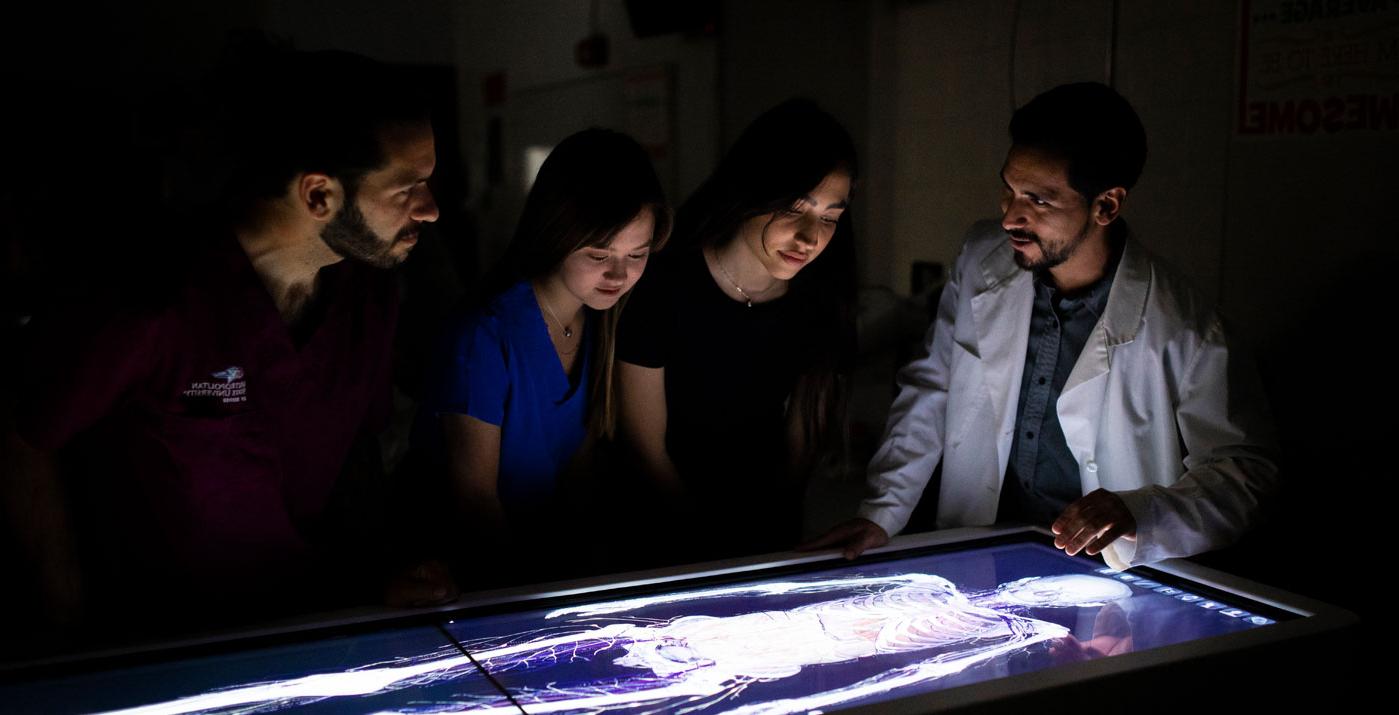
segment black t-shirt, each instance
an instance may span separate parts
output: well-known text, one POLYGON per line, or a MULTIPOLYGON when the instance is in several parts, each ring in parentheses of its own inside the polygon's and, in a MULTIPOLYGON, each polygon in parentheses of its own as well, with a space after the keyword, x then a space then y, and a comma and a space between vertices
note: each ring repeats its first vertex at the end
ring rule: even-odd
POLYGON ((800 504, 782 490, 787 459, 786 406, 799 377, 811 369, 817 358, 820 319, 799 294, 791 292, 775 300, 748 306, 727 296, 715 282, 700 251, 691 249, 658 255, 639 282, 624 311, 619 330, 617 358, 640 366, 665 369, 668 453, 691 493, 702 502, 721 500, 737 508, 758 507, 758 503, 778 499, 799 512, 800 504))

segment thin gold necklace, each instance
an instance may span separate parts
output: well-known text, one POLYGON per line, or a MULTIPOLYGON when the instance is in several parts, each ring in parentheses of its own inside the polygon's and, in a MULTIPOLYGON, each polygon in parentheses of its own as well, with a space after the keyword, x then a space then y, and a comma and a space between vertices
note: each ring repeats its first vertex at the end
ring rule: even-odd
MULTIPOLYGON (((717 247, 711 247, 711 251, 716 265, 725 278, 732 286, 745 300, 748 308, 752 308, 754 303, 754 299, 748 292, 743 289, 725 268, 720 258, 717 247)), ((774 279, 774 282, 765 288, 756 292, 760 296, 769 291, 776 285, 778 279, 774 279)))
MULTIPOLYGON (((574 335, 572 328, 561 321, 553 310, 544 294, 542 288, 537 294, 545 310, 562 332, 563 336, 567 339, 571 339, 574 335)), ((572 351, 563 353, 570 355, 572 351)), ((576 351, 576 346, 573 351, 576 351)))

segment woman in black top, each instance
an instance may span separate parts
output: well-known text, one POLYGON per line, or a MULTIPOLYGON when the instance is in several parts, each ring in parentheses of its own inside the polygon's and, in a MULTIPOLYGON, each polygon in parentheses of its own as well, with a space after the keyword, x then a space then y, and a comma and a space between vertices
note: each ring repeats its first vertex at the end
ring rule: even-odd
POLYGON ((656 531, 652 545, 665 549, 668 559, 717 557, 790 548, 800 537, 802 496, 812 467, 841 448, 845 381, 854 350, 854 251, 848 205, 857 167, 852 140, 834 119, 808 100, 789 100, 761 115, 740 137, 712 175, 678 211, 672 249, 654 258, 623 316, 618 339, 622 431, 645 480, 664 495, 662 514, 674 528, 656 531), (673 523, 676 514, 695 518, 699 523, 673 523))

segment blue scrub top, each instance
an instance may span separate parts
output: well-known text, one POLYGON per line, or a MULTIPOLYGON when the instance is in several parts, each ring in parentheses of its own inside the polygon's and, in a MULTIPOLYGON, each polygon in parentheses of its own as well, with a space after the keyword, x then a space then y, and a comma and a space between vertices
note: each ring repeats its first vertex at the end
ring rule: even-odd
POLYGON ((492 299, 483 310, 473 311, 457 322, 450 334, 448 367, 440 374, 438 388, 430 394, 436 413, 464 414, 501 427, 501 451, 498 484, 500 498, 507 513, 540 505, 553 495, 559 475, 585 438, 592 334, 592 321, 586 326, 581 344, 582 361, 575 384, 565 373, 552 344, 547 326, 530 283, 519 283, 492 299))

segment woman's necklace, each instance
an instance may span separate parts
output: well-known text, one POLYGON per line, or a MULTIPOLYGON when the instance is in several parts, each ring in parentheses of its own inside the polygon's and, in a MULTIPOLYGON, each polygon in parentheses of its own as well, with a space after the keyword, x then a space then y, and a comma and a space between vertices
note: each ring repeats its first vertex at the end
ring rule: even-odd
MULTIPOLYGON (((546 312, 550 316, 561 331, 565 339, 570 339, 574 336, 574 332, 571 327, 561 321, 553 310, 542 290, 538 290, 537 294, 546 312)), ((578 347, 575 345, 572 350, 566 351, 560 349, 559 352, 564 355, 570 355, 577 351, 578 347)))
MULTIPOLYGON (((711 247, 712 255, 716 265, 724 277, 731 285, 745 300, 748 308, 752 308, 754 303, 754 297, 745 291, 725 268, 720 258, 717 248, 711 247)), ((755 291, 756 294, 760 296, 769 291, 779 282, 775 278, 773 282, 760 291, 755 291)))

